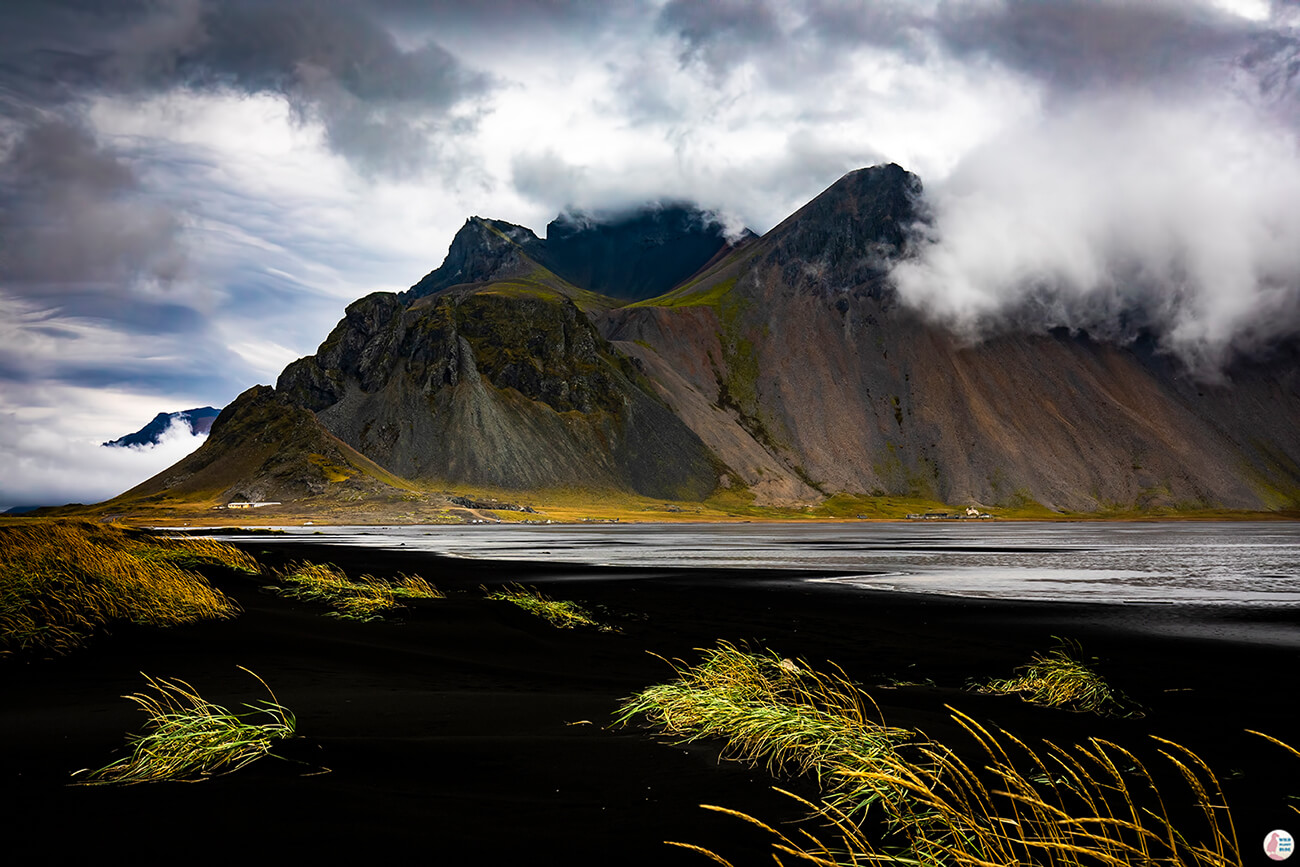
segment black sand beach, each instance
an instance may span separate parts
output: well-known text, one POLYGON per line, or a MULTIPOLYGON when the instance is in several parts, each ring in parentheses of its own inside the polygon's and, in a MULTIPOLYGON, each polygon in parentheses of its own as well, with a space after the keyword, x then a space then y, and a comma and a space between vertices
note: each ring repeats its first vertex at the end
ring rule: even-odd
MULTIPOLYGON (((821 664, 830 659, 868 688, 891 725, 913 727, 960 748, 964 741, 944 704, 1026 739, 1049 738, 1065 744, 1096 735, 1154 757, 1153 733, 1199 752, 1225 783, 1245 863, 1268 863, 1258 843, 1271 828, 1296 828, 1300 761, 1243 730, 1254 729, 1300 744, 1292 685, 1299 659, 1293 610, 1005 603, 881 592, 808 583, 791 573, 654 572, 479 561, 252 538, 240 544, 272 567, 293 559, 334 563, 352 574, 418 572, 451 595, 447 600, 417 603, 396 622, 352 623, 323 616, 324 608, 263 593, 256 581, 215 574, 213 581, 245 608, 240 619, 161 630, 121 626, 65 659, 0 661, 0 794, 4 798, 7 863, 62 863, 92 859, 189 862, 416 858, 447 864, 705 864, 703 856, 663 846, 664 839, 706 845, 739 865, 771 863, 766 835, 733 818, 700 810, 701 802, 732 807, 776 823, 798 819, 804 811, 775 791, 767 773, 719 760, 716 745, 679 746, 636 727, 609 727, 619 699, 673 674, 653 653, 694 661, 695 649, 726 639, 821 664), (195 784, 155 784, 121 788, 68 786, 69 772, 108 763, 144 718, 123 696, 145 686, 139 672, 188 680, 207 698, 230 707, 267 697, 240 664, 262 676, 297 717, 300 737, 277 751, 302 764, 265 759, 235 774, 195 784), (1005 675, 1053 642, 1053 635, 1078 640, 1112 682, 1148 710, 1139 719, 1101 719, 963 691, 967 679, 1005 675), (506 604, 483 601, 477 587, 514 581, 534 585, 555 597, 585 601, 623 629, 619 634, 559 630, 506 604), (889 678, 927 685, 886 688, 889 678)), ((807 780, 781 783, 810 797, 816 790, 807 780)))

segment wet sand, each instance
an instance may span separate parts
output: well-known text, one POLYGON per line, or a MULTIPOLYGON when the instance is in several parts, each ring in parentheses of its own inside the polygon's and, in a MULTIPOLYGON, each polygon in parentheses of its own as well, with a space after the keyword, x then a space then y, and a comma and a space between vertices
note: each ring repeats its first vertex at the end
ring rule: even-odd
MULTIPOLYGON (((1236 821, 1245 863, 1267 863, 1258 843, 1269 830, 1299 825, 1286 796, 1300 792, 1300 761, 1242 730, 1252 728, 1300 744, 1292 683, 1299 663, 1294 610, 1011 603, 871 591, 802 581, 799 573, 623 570, 449 559, 437 556, 250 538, 240 544, 272 567, 291 559, 333 563, 353 574, 418 572, 452 595, 404 610, 400 622, 350 623, 322 616, 323 608, 262 593, 256 580, 213 576, 246 610, 238 620, 165 630, 121 626, 66 659, 0 662, 0 788, 13 864, 114 857, 208 863, 270 856, 317 860, 419 858, 450 864, 706 864, 701 856, 662 845, 668 838, 712 847, 739 865, 771 863, 765 835, 734 819, 698 809, 703 802, 744 810, 773 823, 798 820, 802 809, 772 790, 768 774, 719 759, 716 744, 676 745, 641 729, 608 727, 619 699, 672 673, 648 652, 695 661, 694 649, 726 638, 818 664, 832 659, 870 690, 891 725, 914 727, 957 747, 965 745, 944 704, 1021 736, 1071 742, 1097 735, 1154 756, 1151 733, 1192 747, 1221 775, 1236 821), (142 689, 140 673, 186 679, 208 698, 231 707, 266 695, 238 664, 261 674, 298 718, 299 738, 276 751, 296 762, 265 759, 235 774, 195 784, 157 784, 123 788, 67 786, 69 772, 113 760, 143 715, 119 696, 142 689), (1004 675, 1053 643, 1053 635, 1078 640, 1112 682, 1148 709, 1144 718, 1115 720, 1032 707, 1017 699, 976 695, 961 689, 968 679, 1004 675), (482 601, 477 587, 517 581, 602 609, 622 634, 558 630, 506 604, 482 601), (885 689, 888 678, 934 685, 885 689)), ((812 796, 809 781, 784 781, 785 787, 812 796)))

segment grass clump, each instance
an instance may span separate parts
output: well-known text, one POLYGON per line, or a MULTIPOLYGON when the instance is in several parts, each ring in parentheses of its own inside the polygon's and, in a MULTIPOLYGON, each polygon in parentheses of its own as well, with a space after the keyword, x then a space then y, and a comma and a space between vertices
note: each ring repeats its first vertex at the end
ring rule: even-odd
POLYGON ((196 540, 157 539, 145 542, 124 527, 71 521, 52 521, 0 527, 0 656, 20 652, 64 654, 82 645, 95 631, 116 621, 163 626, 236 616, 240 608, 198 574, 182 566, 190 555, 227 563, 257 564, 241 552, 214 542, 195 546, 196 540))
POLYGON ((395 581, 385 581, 366 574, 354 580, 332 565, 301 563, 292 566, 277 576, 282 583, 267 588, 283 596, 308 601, 324 603, 335 610, 330 615, 345 619, 363 621, 382 620, 383 615, 400 607, 399 599, 445 599, 445 594, 418 575, 399 575, 395 581))
POLYGON ((266 682, 249 670, 239 666, 265 686, 272 699, 244 705, 249 710, 236 714, 203 698, 186 681, 157 679, 144 674, 153 694, 139 693, 124 697, 134 702, 148 715, 145 734, 130 736, 131 755, 97 770, 76 771, 81 785, 125 785, 172 780, 194 782, 235 771, 268 754, 274 742, 293 736, 297 725, 294 715, 277 701, 266 682))
POLYGON ((972 686, 978 692, 994 694, 1019 694, 1034 704, 1108 716, 1138 716, 1142 714, 1122 694, 1115 690, 1090 666, 1084 661, 1081 649, 1077 642, 1057 638, 1057 644, 1050 652, 1035 654, 1031 662, 1019 669, 1016 677, 990 680, 972 686))
POLYGON ((870 767, 914 736, 910 731, 883 725, 874 702, 841 672, 818 673, 805 664, 770 653, 755 654, 723 641, 715 648, 704 650, 704 661, 693 667, 671 663, 678 676, 675 681, 650 687, 624 700, 616 716, 621 725, 641 716, 664 731, 688 741, 719 737, 725 742, 724 755, 755 765, 764 765, 771 774, 811 774, 849 813, 864 808, 877 797, 843 772, 870 767))
POLYGON ((572 601, 554 600, 534 588, 528 588, 515 584, 489 591, 486 587, 481 588, 489 600, 509 602, 530 613, 545 619, 553 625, 560 628, 591 627, 608 632, 617 631, 614 627, 601 623, 585 608, 572 601))
MULTIPOLYGON (((695 667, 676 666, 677 680, 646 689, 626 700, 617 714, 623 724, 640 715, 661 730, 687 739, 720 738, 732 756, 777 773, 791 771, 814 775, 823 796, 818 803, 790 794, 828 824, 823 839, 805 829, 788 835, 751 816, 721 807, 705 808, 736 816, 773 834, 774 858, 826 866, 882 863, 974 865, 1152 865, 1224 867, 1241 863, 1235 828, 1217 778, 1198 756, 1170 740, 1153 739, 1165 773, 1153 775, 1134 752, 1100 738, 1064 748, 1045 740, 1036 748, 1004 731, 992 732, 952 708, 953 719, 975 742, 960 753, 915 731, 888 727, 876 720, 876 704, 837 668, 829 675, 771 653, 753 654, 722 642, 695 667), (1195 810, 1172 819, 1161 790, 1181 782, 1177 804, 1193 803, 1195 810)), ((694 844, 672 843, 729 864, 724 857, 694 844)))

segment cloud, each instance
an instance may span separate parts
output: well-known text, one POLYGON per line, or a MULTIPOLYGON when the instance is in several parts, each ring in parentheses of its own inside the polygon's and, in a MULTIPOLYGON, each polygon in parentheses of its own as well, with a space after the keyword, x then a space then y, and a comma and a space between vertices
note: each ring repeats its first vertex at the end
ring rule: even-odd
POLYGON ((7 240, 0 258, 0 278, 9 283, 50 283, 73 284, 126 282, 143 279, 167 283, 181 275, 186 258, 178 237, 180 225, 177 216, 163 204, 144 196, 132 168, 109 149, 102 147, 83 124, 55 116, 28 127, 17 138, 0 163, 0 235, 7 240))
POLYGON ((1012 129, 968 155, 948 178, 930 187, 927 197, 933 216, 915 257, 899 264, 893 273, 902 299, 973 337, 1001 329, 1067 326, 1112 339, 1132 339, 1141 328, 1156 332, 1165 348, 1208 376, 1233 357, 1300 331, 1300 212, 1300 150, 1293 134, 1247 103, 1228 97, 1212 102, 1176 104, 1126 94, 1087 100, 1056 116, 1012 129))
POLYGON ((469 69, 430 37, 418 45, 404 46, 361 3, 302 0, 134 0, 101 6, 61 0, 39 3, 19 1, 7 16, 15 28, 0 44, 16 61, 0 71, 0 83, 7 85, 4 112, 12 117, 27 116, 41 107, 80 105, 89 94, 153 94, 180 88, 201 92, 273 93, 285 99, 301 121, 322 123, 330 146, 365 171, 403 174, 426 167, 437 154, 437 135, 473 124, 473 112, 457 108, 492 87, 491 76, 469 69))
POLYGON ((1147 87, 1198 80, 1204 75, 1208 61, 1241 55, 1261 29, 1258 22, 1225 12, 1214 4, 1166 0, 1045 0, 1029 3, 951 3, 940 6, 930 26, 948 49, 960 56, 982 56, 1019 71, 1063 94, 1141 83, 1147 87))
MULTIPOLYGON (((206 434, 192 435, 186 422, 172 423, 157 445, 146 447, 105 448, 99 443, 131 431, 119 428, 110 436, 88 436, 86 428, 86 407, 70 407, 63 413, 33 413, 0 412, 0 463, 7 469, 0 483, 0 508, 29 505, 60 505, 71 502, 97 502, 108 499, 161 472, 198 448, 206 439, 206 434)), ((133 422, 137 428, 147 420, 133 422)))

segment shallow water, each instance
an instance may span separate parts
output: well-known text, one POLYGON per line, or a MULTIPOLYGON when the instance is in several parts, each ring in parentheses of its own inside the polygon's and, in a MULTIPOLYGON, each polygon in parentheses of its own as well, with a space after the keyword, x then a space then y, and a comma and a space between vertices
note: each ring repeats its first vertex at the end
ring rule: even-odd
POLYGON ((876 589, 1007 599, 1155 605, 1164 604, 1300 606, 1300 525, 1291 523, 1020 523, 955 522, 891 524, 733 524, 505 525, 289 528, 288 533, 305 541, 433 552, 456 557, 666 569, 800 569, 820 575, 811 579, 876 589))

